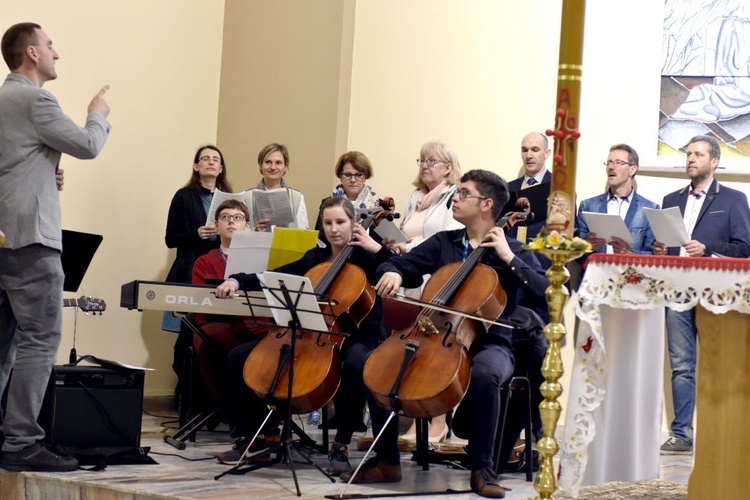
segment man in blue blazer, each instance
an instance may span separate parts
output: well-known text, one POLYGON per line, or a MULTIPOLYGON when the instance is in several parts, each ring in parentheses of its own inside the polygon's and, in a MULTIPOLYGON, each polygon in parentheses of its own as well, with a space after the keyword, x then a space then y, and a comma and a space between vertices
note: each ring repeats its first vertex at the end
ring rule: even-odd
MULTIPOLYGON (((551 152, 549 148, 548 139, 544 134, 537 132, 531 132, 522 138, 521 153, 524 169, 524 175, 508 183, 509 192, 517 192, 535 185, 547 183, 547 193, 549 193, 549 185, 552 175, 546 168, 545 163, 551 152)), ((536 213, 536 222, 532 222, 528 227, 522 225, 514 227, 508 234, 524 243, 534 238, 546 224, 546 214, 536 213)), ((531 211, 535 211, 533 205, 531 211)))
MULTIPOLYGON (((667 247, 661 242, 654 242, 654 253, 695 257, 716 255, 745 258, 750 256, 750 211, 745 194, 719 184, 713 176, 720 160, 720 145, 714 137, 701 135, 692 138, 686 147, 686 172, 691 181, 690 185, 665 196, 663 203, 664 208, 679 207, 689 238, 681 247, 667 247)), ((666 309, 666 321, 672 378, 673 401, 675 417, 671 424, 671 436, 661 447, 663 454, 686 454, 693 452, 693 431, 692 420, 695 404, 695 378, 697 330, 695 320, 695 309, 680 312, 666 309)))
POLYGON ((108 87, 104 87, 90 102, 85 127, 80 127, 63 113, 54 96, 41 88, 44 83, 57 77, 54 64, 59 57, 46 33, 36 23, 21 23, 8 28, 2 39, 2 55, 11 71, 0 89, 0 227, 6 234, 5 246, 0 249, 0 392, 7 386, 7 408, 2 423, 4 439, 0 467, 15 471, 29 470, 59 472, 77 469, 79 463, 73 458, 59 456, 40 444, 45 435, 37 420, 51 370, 56 358, 62 334, 63 271, 61 264, 62 236, 59 194, 60 183, 58 167, 63 152, 78 158, 94 158, 103 147, 111 128, 107 120, 109 108, 103 96, 108 87), (7 384, 11 368, 13 372, 12 380, 7 384))
POLYGON ((651 254, 654 237, 643 208, 659 209, 659 205, 639 195, 635 190, 634 179, 639 167, 639 158, 635 149, 626 144, 618 144, 611 147, 608 158, 604 164, 606 168, 608 190, 603 194, 584 200, 580 204, 577 219, 580 237, 589 241, 598 253, 632 253, 651 254), (610 242, 590 231, 582 212, 590 212, 616 214, 622 217, 633 239, 633 243, 629 244, 616 236, 610 242))

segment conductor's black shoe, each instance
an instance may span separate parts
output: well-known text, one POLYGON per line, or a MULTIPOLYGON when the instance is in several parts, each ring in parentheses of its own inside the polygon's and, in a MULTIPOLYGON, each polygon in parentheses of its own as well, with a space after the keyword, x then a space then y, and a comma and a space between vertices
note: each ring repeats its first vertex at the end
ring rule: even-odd
POLYGON ((73 471, 79 468, 79 463, 75 458, 58 455, 47 449, 42 443, 37 442, 19 451, 4 451, 0 460, 0 467, 9 471, 28 471, 51 472, 66 472, 73 471))

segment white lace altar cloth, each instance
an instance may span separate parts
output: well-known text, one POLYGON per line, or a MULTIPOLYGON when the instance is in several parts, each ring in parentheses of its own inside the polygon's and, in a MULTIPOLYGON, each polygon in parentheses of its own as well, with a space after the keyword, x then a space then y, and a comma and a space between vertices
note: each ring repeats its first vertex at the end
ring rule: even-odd
POLYGON ((619 254, 593 254, 588 258, 585 273, 578 291, 576 314, 589 327, 580 329, 591 334, 579 335, 576 346, 571 386, 577 386, 577 390, 572 390, 567 409, 560 454, 559 487, 576 498, 588 463, 588 449, 596 434, 595 412, 605 398, 605 382, 604 378, 606 355, 602 327, 601 306, 623 309, 640 310, 668 307, 680 311, 695 307, 698 303, 711 312, 718 314, 734 311, 750 314, 750 260, 706 257, 697 258, 619 254))

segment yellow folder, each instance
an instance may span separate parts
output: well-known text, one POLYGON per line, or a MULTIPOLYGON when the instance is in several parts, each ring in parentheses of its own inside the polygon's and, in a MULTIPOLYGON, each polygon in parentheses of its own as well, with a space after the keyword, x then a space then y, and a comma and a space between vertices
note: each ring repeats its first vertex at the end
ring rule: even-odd
POLYGON ((315 230, 310 230, 291 228, 275 227, 269 255, 267 270, 272 270, 284 265, 300 259, 305 253, 316 245, 319 233, 315 230))

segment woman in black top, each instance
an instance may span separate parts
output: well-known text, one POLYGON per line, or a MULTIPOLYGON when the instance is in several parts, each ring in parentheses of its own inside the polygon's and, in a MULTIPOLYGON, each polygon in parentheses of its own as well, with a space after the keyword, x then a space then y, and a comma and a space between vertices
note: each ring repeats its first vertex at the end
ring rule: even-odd
MULTIPOLYGON (((342 380, 334 399, 339 425, 329 456, 331 462, 329 470, 333 475, 350 471, 347 446, 351 440, 355 425, 359 420, 368 394, 363 380, 362 373, 366 359, 385 337, 381 300, 377 298, 373 309, 358 327, 349 318, 342 318, 345 326, 342 330, 352 335, 344 341, 341 354, 342 364, 342 380)), ((354 209, 350 201, 343 198, 329 198, 322 203, 320 213, 328 244, 325 248, 312 248, 298 261, 283 266, 273 271, 297 275, 303 275, 317 264, 332 260, 348 246, 355 246, 348 262, 362 268, 371 284, 375 283, 375 271, 378 265, 394 255, 390 249, 378 243, 356 222, 354 209)), ((232 427, 232 434, 239 439, 233 450, 218 455, 221 462, 232 464, 240 460, 251 437, 260 426, 265 416, 265 406, 245 384, 242 375, 245 361, 257 342, 252 342, 233 349, 228 356, 230 393, 227 403, 227 411, 232 427)), ((259 290, 260 286, 257 275, 240 273, 232 276, 216 289, 216 297, 231 297, 239 290, 259 290)), ((377 447, 378 456, 389 462, 398 463, 397 427, 390 424, 385 433, 393 434, 393 439, 383 439, 378 442, 387 444, 377 447)), ((373 424, 373 431, 377 433, 384 425, 387 413, 368 398, 373 424)), ((256 457, 266 444, 259 439, 252 447, 256 457)), ((269 432, 268 425, 264 431, 269 432)))
MULTIPOLYGON (((221 246, 215 227, 205 225, 215 188, 232 193, 231 185, 228 180, 226 166, 221 151, 214 145, 206 145, 198 148, 195 153, 191 176, 187 184, 176 192, 170 204, 165 233, 165 242, 168 248, 176 248, 176 256, 165 281, 175 283, 191 283, 193 263, 201 256, 221 246)), ((168 311, 163 315, 162 330, 179 333, 174 346, 173 369, 178 376, 177 395, 182 392, 182 374, 186 349, 192 346, 192 333, 186 329, 181 330, 181 321, 168 311)), ((191 396, 195 399, 208 399, 207 394, 202 394, 194 388, 191 396)))

